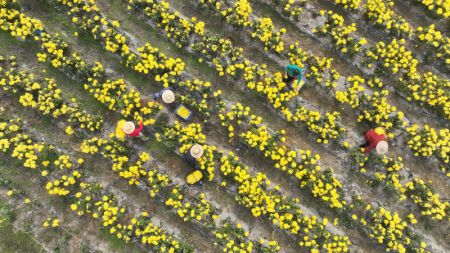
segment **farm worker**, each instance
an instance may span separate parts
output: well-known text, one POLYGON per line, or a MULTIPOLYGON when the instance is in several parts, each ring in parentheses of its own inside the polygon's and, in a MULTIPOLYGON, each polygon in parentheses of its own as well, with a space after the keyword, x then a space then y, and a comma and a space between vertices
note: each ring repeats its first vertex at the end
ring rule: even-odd
POLYGON ((155 94, 154 97, 156 99, 161 99, 163 103, 170 107, 172 107, 176 106, 175 103, 176 98, 175 94, 173 90, 169 88, 165 88, 160 92, 155 94))
POLYGON ((285 74, 283 78, 283 82, 285 82, 288 86, 289 88, 294 90, 297 92, 299 91, 300 87, 300 83, 302 79, 303 73, 303 69, 294 64, 289 64, 285 69, 285 74), (295 80, 297 80, 296 84, 293 84, 295 80))
POLYGON ((175 95, 173 91, 169 89, 167 89, 163 91, 161 95, 162 101, 167 104, 170 104, 174 102, 175 100, 175 95))
POLYGON ((140 121, 139 126, 140 127, 136 128, 134 122, 122 120, 118 122, 116 129, 116 137, 121 140, 124 141, 126 135, 130 136, 131 137, 138 137, 145 138, 145 137, 141 132, 143 129, 143 123, 141 122, 140 121))
POLYGON ((188 154, 185 155, 185 157, 187 161, 191 166, 195 167, 198 165, 197 160, 198 159, 203 155, 204 151, 203 146, 199 144, 195 144, 191 146, 191 147, 188 154))
POLYGON ((388 145, 386 135, 384 128, 378 127, 377 128, 368 130, 364 134, 364 138, 365 136, 366 143, 365 143, 359 146, 364 149, 364 153, 369 153, 372 149, 376 149, 377 154, 381 154, 379 155, 385 154, 388 150, 388 145))
POLYGON ((204 151, 203 147, 199 144, 194 144, 190 149, 190 154, 193 158, 197 159, 201 157, 202 156, 204 151))

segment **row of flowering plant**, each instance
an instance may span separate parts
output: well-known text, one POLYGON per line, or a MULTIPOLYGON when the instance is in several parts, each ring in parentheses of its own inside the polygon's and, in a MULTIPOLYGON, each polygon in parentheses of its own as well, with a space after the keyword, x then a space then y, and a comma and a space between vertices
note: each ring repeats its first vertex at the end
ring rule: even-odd
POLYGON ((26 71, 20 70, 17 65, 15 56, 5 57, 0 55, 0 86, 6 91, 19 96, 19 102, 25 107, 35 108, 44 114, 57 119, 61 118, 69 124, 68 128, 83 129, 93 132, 101 129, 103 121, 102 116, 92 115, 80 108, 75 98, 71 98, 69 102, 62 97, 62 92, 58 87, 54 80, 49 78, 41 79, 26 71))

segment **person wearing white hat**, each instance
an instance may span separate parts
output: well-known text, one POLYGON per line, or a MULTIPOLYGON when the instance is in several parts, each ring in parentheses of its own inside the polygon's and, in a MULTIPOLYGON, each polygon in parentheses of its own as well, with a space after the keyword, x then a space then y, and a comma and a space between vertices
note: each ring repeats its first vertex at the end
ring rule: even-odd
POLYGON ((130 121, 126 121, 123 125, 122 128, 123 132, 128 135, 132 134, 135 131, 136 127, 135 129, 135 125, 134 123, 130 121))
POLYGON ((365 132, 364 135, 366 142, 359 147, 364 148, 364 153, 368 154, 371 150, 375 149, 377 153, 378 154, 382 155, 388 152, 388 144, 386 134, 384 129, 382 128, 375 128, 377 129, 372 129, 365 132))
POLYGON ((388 143, 385 141, 381 141, 377 143, 376 149, 377 153, 381 155, 387 153, 388 149, 388 143))
POLYGON ((165 89, 162 93, 161 95, 161 99, 162 99, 164 103, 169 104, 173 103, 175 100, 175 95, 173 91, 169 89, 165 89))
POLYGON ((136 128, 134 123, 130 121, 127 121, 122 124, 122 128, 121 129, 125 135, 127 135, 131 137, 139 137, 145 141, 147 139, 143 134, 142 132, 143 128, 143 123, 141 122, 140 121, 139 126, 140 127, 136 128))
POLYGON ((201 144, 195 144, 190 147, 189 151, 184 154, 184 157, 188 164, 195 168, 199 168, 198 165, 199 167, 198 159, 204 154, 204 150, 201 144))
POLYGON ((204 151, 203 147, 199 144, 194 144, 190 149, 190 154, 193 158, 197 159, 201 157, 202 156, 204 151))
POLYGON ((154 99, 157 100, 155 99, 162 101, 166 106, 171 107, 171 108, 176 106, 176 96, 174 91, 170 88, 165 88, 159 92, 154 94, 154 99))

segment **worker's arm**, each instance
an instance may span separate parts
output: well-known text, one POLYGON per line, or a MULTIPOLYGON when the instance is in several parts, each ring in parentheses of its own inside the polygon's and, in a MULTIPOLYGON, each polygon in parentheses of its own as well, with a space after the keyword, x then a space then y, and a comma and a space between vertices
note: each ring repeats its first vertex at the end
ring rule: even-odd
POLYGON ((141 122, 140 121, 139 126, 137 130, 137 132, 141 132, 143 129, 143 122, 141 122))
POLYGON ((377 144, 376 142, 371 142, 369 146, 365 148, 364 153, 367 154, 373 149, 376 148, 377 144))

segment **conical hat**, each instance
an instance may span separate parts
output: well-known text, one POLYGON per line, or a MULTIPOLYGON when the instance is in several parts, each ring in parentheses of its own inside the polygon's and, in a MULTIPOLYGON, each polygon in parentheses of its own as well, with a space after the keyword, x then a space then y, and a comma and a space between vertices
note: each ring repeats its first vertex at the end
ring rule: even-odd
POLYGON ((174 95, 173 91, 169 90, 165 90, 165 92, 164 90, 161 96, 164 103, 169 104, 174 102, 175 100, 175 93, 174 95))
POLYGON ((376 149, 377 153, 381 155, 386 153, 388 150, 388 143, 385 141, 381 141, 377 143, 376 149))
POLYGON ((126 134, 130 134, 135 130, 135 126, 133 122, 127 121, 127 123, 126 121, 122 127, 123 132, 126 134))
POLYGON ((192 157, 196 158, 200 158, 203 154, 204 151, 202 146, 198 144, 194 144, 190 149, 190 153, 192 157))

